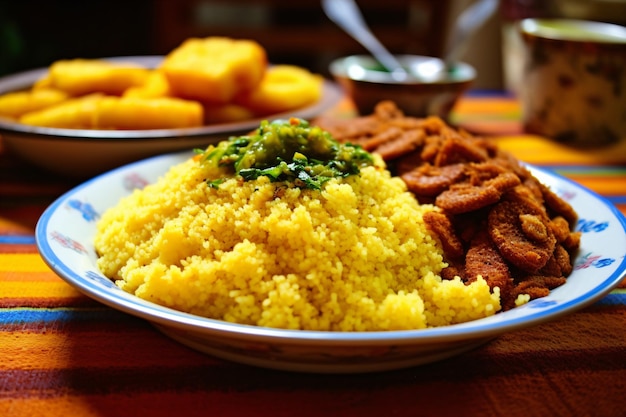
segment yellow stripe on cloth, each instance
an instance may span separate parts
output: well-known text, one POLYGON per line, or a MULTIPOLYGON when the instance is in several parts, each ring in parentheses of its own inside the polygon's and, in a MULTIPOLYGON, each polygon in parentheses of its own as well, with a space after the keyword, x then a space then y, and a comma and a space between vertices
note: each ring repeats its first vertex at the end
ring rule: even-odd
POLYGON ((0 298, 61 298, 76 297, 81 295, 78 291, 66 283, 53 272, 45 263, 42 259, 39 254, 26 253, 24 254, 0 254, 0 298))
POLYGON ((620 143, 612 146, 594 149, 581 149, 568 146, 539 136, 531 135, 497 136, 498 148, 509 152, 519 159, 530 164, 563 165, 573 164, 584 165, 619 164, 626 162, 626 140, 620 143))
POLYGON ((486 120, 491 121, 495 119, 507 119, 519 122, 521 113, 521 107, 519 101, 512 97, 469 97, 465 96, 460 98, 453 110, 453 116, 463 120, 470 119, 474 119, 484 121, 486 120))
POLYGON ((50 271, 50 268, 45 263, 39 254, 35 253, 20 253, 16 254, 11 253, 7 254, 0 254, 0 271, 23 272, 39 272, 50 271))

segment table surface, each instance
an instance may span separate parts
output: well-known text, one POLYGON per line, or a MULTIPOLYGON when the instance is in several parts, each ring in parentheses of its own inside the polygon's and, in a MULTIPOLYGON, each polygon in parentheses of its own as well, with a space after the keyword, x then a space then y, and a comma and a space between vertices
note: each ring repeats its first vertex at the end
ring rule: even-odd
MULTIPOLYGON (((273 371, 228 362, 195 352, 165 337, 145 321, 108 308, 84 296, 53 273, 40 258, 34 241, 34 227, 42 211, 55 199, 77 183, 30 168, 3 149, 0 138, 0 416, 237 416, 392 416, 396 415, 459 416, 626 416, 626 310, 626 282, 599 301, 570 315, 538 326, 505 334, 473 351, 435 363, 402 370, 360 375, 320 375, 273 371)), ((541 137, 521 133, 518 103, 514 98, 500 95, 469 95, 458 104, 450 121, 476 134, 494 136, 501 147, 526 162, 551 169, 603 195, 622 212, 626 213, 626 154, 571 149, 541 137)), ((346 101, 330 111, 339 114, 352 111, 346 101)))

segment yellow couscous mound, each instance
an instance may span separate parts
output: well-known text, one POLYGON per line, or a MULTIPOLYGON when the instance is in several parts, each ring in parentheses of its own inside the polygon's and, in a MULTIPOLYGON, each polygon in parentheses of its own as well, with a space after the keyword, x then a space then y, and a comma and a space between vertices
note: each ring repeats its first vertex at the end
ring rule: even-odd
POLYGON ((205 181, 212 176, 210 170, 194 158, 175 166, 156 183, 137 191, 103 214, 95 238, 99 269, 125 291, 152 302, 197 315, 239 323, 289 329, 359 331, 414 329, 458 323, 491 315, 500 309, 498 290, 492 292, 482 278, 467 286, 459 280, 444 281, 438 275, 444 265, 441 248, 422 222, 423 212, 436 209, 430 205, 419 205, 400 178, 392 178, 379 157, 374 166, 363 168, 360 174, 328 181, 320 190, 286 187, 263 176, 253 181, 231 178, 213 188, 205 181))

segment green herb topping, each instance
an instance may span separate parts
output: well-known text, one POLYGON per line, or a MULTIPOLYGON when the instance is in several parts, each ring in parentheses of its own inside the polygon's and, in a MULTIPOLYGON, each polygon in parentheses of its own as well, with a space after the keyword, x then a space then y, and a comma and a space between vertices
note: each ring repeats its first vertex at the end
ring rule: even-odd
MULTIPOLYGON (((266 176, 273 182, 291 182, 298 187, 314 189, 320 189, 323 183, 332 178, 345 177, 359 173, 361 167, 373 164, 373 156, 357 145, 339 143, 327 132, 317 127, 311 127, 307 121, 297 118, 287 120, 265 121, 261 122, 260 127, 250 135, 231 138, 207 149, 201 157, 201 161, 226 170, 227 174, 235 174, 247 181, 256 179, 261 176, 266 176)), ((217 188, 223 179, 207 181, 210 186, 217 188)))

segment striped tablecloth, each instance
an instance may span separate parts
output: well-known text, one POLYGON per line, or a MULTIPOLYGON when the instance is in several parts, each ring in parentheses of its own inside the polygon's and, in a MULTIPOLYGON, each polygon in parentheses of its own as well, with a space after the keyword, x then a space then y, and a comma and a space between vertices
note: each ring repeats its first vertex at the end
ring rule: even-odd
MULTIPOLYGON (((146 322, 93 302, 56 276, 42 261, 35 246, 34 227, 39 216, 49 203, 76 184, 30 168, 2 150, 0 141, 0 416, 304 416, 525 416, 626 416, 626 292, 624 284, 592 306, 549 323, 506 334, 478 349, 444 361, 404 370, 362 375, 313 375, 265 370, 232 363, 198 353, 169 340, 146 322)), ((499 96, 470 96, 458 104, 451 121, 473 132, 496 136, 501 146, 527 162, 552 169, 607 197, 622 213, 626 213, 626 153, 576 151, 541 138, 520 133, 519 108, 515 99, 499 96)), ((335 112, 349 111, 348 105, 342 102, 335 112)))

